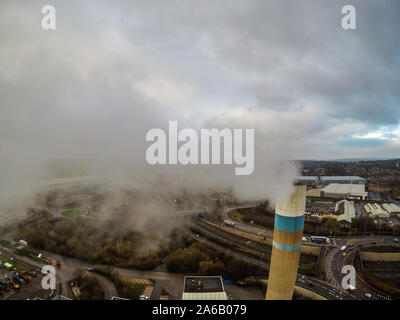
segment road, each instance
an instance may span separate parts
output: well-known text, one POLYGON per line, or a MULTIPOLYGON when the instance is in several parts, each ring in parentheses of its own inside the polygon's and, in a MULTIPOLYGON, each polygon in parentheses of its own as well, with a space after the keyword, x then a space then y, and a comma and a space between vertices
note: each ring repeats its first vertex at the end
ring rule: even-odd
POLYGON ((241 207, 234 206, 236 207, 225 207, 222 212, 221 215, 224 220, 227 220, 235 223, 235 227, 245 232, 251 233, 257 235, 263 236, 265 237, 272 238, 273 234, 273 230, 264 228, 258 226, 254 226, 249 224, 236 221, 234 221, 229 217, 228 212, 232 210, 250 208, 254 206, 244 206, 246 207, 240 206, 241 207))
MULTIPOLYGON (((329 299, 337 299, 341 300, 345 299, 351 299, 352 297, 348 295, 348 293, 331 286, 331 284, 325 282, 315 278, 308 276, 298 274, 296 286, 297 285, 304 287, 321 295, 329 299)), ((266 269, 269 268, 269 263, 257 258, 250 256, 238 251, 232 249, 228 249, 209 240, 205 237, 193 235, 196 240, 200 242, 204 242, 218 250, 226 251, 229 254, 233 256, 249 263, 254 264, 266 269)))
MULTIPOLYGON (((328 253, 322 262, 325 275, 327 280, 324 285, 319 283, 318 289, 322 289, 322 293, 338 299, 358 299, 356 300, 370 299, 364 294, 368 293, 372 295, 371 299, 388 299, 387 295, 378 291, 366 283, 361 277, 357 276, 356 286, 356 290, 352 292, 348 290, 343 289, 341 284, 342 278, 346 275, 342 273, 342 269, 345 264, 345 258, 340 248, 350 240, 359 246, 354 246, 345 250, 347 256, 354 254, 361 245, 386 244, 393 244, 396 237, 390 236, 369 236, 363 237, 358 236, 352 237, 330 237, 332 245, 328 253)), ((235 228, 239 229, 242 231, 267 237, 272 239, 273 231, 246 223, 234 221, 228 216, 228 211, 245 207, 235 207, 225 208, 221 214, 222 218, 235 223, 235 228)), ((313 277, 305 277, 301 278, 306 282, 313 283, 313 277)), ((300 281, 298 277, 298 282, 300 281)))
MULTIPOLYGON (((342 269, 345 264, 350 264, 352 259, 350 259, 362 245, 387 244, 393 244, 393 237, 387 236, 378 237, 369 237, 335 238, 335 240, 337 247, 333 248, 327 255, 324 261, 324 269, 328 280, 331 281, 332 285, 339 289, 343 290, 341 283, 343 276, 342 269), (352 247, 347 246, 345 250, 340 249, 350 241, 354 244, 352 247), (342 256, 346 252, 346 257, 342 256)), ((371 299, 382 299, 387 300, 388 296, 369 285, 360 277, 357 274, 356 283, 356 291, 349 293, 357 299, 368 299, 365 294, 371 294, 371 299)))
MULTIPOLYGON (((239 237, 222 232, 216 228, 212 231, 206 229, 198 220, 195 226, 202 228, 202 236, 196 235, 192 235, 196 240, 201 242, 205 242, 215 248, 226 252, 240 259, 249 263, 255 264, 267 269, 269 267, 269 263, 255 257, 233 249, 228 247, 228 248, 216 243, 208 238, 207 237, 208 234, 211 239, 216 237, 227 241, 233 245, 251 249, 265 255, 265 246, 259 245, 263 248, 258 248, 249 244, 247 240, 238 240, 239 237)), ((310 276, 304 275, 298 275, 297 280, 297 285, 299 285, 315 292, 329 299, 347 300, 356 298, 347 292, 340 289, 330 283, 328 283, 310 276)), ((253 226, 245 226, 246 228, 250 228, 252 232, 254 231, 253 226)))
MULTIPOLYGON (((324 296, 331 299, 347 300, 350 299, 366 299, 365 292, 371 293, 374 299, 381 299, 385 297, 367 284, 361 278, 357 278, 358 284, 355 292, 350 292, 343 289, 340 284, 343 276, 341 272, 343 266, 345 262, 345 258, 339 248, 350 240, 362 244, 382 243, 393 244, 393 237, 389 236, 374 237, 369 236, 365 237, 331 237, 333 246, 326 256, 324 262, 324 272, 327 278, 327 282, 305 275, 298 275, 297 280, 297 285, 303 286, 324 296)), ((184 275, 175 274, 163 271, 141 271, 123 268, 118 268, 114 267, 114 271, 123 275, 136 278, 148 278, 156 280, 156 286, 153 292, 153 296, 159 296, 162 287, 166 288, 174 299, 179 299, 182 292, 182 286, 184 275)), ((219 230, 211 231, 203 228, 203 237, 197 236, 193 236, 197 241, 204 242, 219 250, 226 251, 240 259, 267 268, 268 263, 242 252, 234 250, 218 244, 207 238, 207 234, 214 237, 218 237, 243 248, 250 248, 259 252, 264 255, 267 254, 263 250, 257 243, 250 241, 246 241, 237 236, 227 235, 219 230)), ((91 264, 72 258, 67 257, 44 251, 40 251, 46 256, 61 261, 62 267, 57 272, 58 279, 62 286, 62 290, 63 294, 68 296, 69 291, 66 282, 74 277, 74 271, 77 269, 87 269, 93 267, 91 264)), ((269 238, 272 238, 273 231, 261 227, 235 221, 235 227, 241 231, 269 238)), ((13 257, 17 260, 34 266, 40 270, 43 264, 24 256, 19 256, 5 248, 1 248, 2 253, 13 257)), ((116 294, 115 286, 108 279, 99 276, 99 280, 104 290, 107 299, 116 294)), ((225 220, 231 220, 228 215, 228 211, 238 207, 232 207, 223 209, 222 218, 225 220)), ((198 211, 187 212, 188 215, 195 217, 199 213, 208 210, 203 208, 198 211)), ((351 248, 346 251, 346 255, 351 255, 355 248, 351 248)), ((197 223, 197 227, 202 226, 197 223)))

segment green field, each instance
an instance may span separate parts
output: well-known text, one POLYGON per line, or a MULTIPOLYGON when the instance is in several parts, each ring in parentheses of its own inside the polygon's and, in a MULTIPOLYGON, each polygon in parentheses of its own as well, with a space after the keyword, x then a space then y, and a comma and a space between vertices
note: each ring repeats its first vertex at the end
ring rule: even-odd
POLYGON ((61 212, 61 215, 66 216, 78 216, 84 214, 85 214, 85 210, 65 210, 61 212))
POLYGON ((19 270, 23 270, 30 269, 28 268, 24 265, 19 263, 14 260, 15 261, 11 261, 8 257, 1 255, 0 256, 0 260, 4 263, 2 264, 7 263, 9 263, 14 266, 19 270))

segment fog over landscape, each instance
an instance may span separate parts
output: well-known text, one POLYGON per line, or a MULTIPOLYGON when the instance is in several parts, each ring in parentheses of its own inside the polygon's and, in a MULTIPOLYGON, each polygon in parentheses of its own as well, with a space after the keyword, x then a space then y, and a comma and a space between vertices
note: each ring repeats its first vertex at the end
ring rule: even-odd
MULTIPOLYGON (((359 3, 358 30, 345 33, 340 24, 340 8, 349 1, 310 1, 299 4, 288 1, 271 2, 259 1, 204 1, 188 4, 184 1, 153 2, 133 1, 52 1, 57 10, 57 30, 46 32, 40 26, 42 3, 5 0, 0 3, 0 177, 0 202, 35 191, 33 182, 49 178, 62 177, 66 174, 49 168, 49 160, 69 159, 89 164, 82 174, 121 174, 134 181, 149 181, 163 171, 179 171, 183 178, 174 177, 171 183, 181 188, 183 184, 195 190, 210 187, 233 188, 238 197, 246 199, 274 198, 277 192, 288 192, 293 179, 300 169, 288 159, 333 159, 351 157, 396 157, 400 149, 399 74, 393 71, 399 67, 399 3, 387 0, 383 6, 369 0, 359 3), (179 128, 244 128, 255 128, 255 170, 252 176, 235 177, 232 168, 213 166, 159 168, 146 164, 146 132, 154 127, 167 130, 168 120, 177 120, 179 128)), ((78 170, 68 175, 82 175, 78 170)))

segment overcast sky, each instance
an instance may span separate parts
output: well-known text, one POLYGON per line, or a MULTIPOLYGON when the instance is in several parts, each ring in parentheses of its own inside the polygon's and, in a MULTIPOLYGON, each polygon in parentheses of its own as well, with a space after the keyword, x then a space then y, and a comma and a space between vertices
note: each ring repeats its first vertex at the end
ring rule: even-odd
POLYGON ((329 159, 363 157, 400 157, 400 151, 400 2, 396 0, 342 0, 210 1, 173 0, 163 1, 31 1, 1 0, 0 5, 0 149, 3 154, 18 154, 27 157, 101 157, 112 153, 145 159, 145 133, 153 127, 166 127, 169 120, 177 120, 181 127, 203 128, 220 127, 256 129, 256 148, 261 156, 294 159, 329 159), (52 3, 57 9, 57 31, 44 31, 41 27, 41 7, 52 3), (357 30, 344 30, 341 26, 341 7, 346 4, 354 4, 357 11, 357 30))

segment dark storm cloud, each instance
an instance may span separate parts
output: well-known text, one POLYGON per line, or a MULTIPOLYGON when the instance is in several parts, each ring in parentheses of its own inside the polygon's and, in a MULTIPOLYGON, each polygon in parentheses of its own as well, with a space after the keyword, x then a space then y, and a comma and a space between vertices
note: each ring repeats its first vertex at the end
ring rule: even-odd
MULTIPOLYGON (((262 112, 272 110, 297 110, 311 104, 317 109, 322 109, 326 124, 330 126, 330 120, 353 121, 366 124, 370 130, 377 130, 382 126, 398 126, 400 117, 400 93, 398 89, 400 61, 399 57, 400 43, 398 39, 400 4, 395 1, 317 1, 223 1, 218 3, 206 1, 198 2, 172 1, 161 3, 139 2, 120 4, 126 15, 132 14, 140 22, 126 25, 127 33, 134 38, 141 37, 150 48, 159 49, 164 55, 164 50, 182 58, 175 61, 181 69, 195 71, 190 76, 193 80, 205 77, 210 79, 221 70, 230 79, 234 79, 244 97, 250 97, 248 101, 262 112), (348 4, 355 5, 357 12, 357 30, 347 31, 341 28, 341 7, 348 4), (187 62, 203 67, 204 55, 196 55, 199 51, 212 58, 205 68, 188 67, 187 62), (152 25, 141 21, 154 21, 152 25)), ((215 83, 219 93, 224 94, 221 83, 215 83)))

